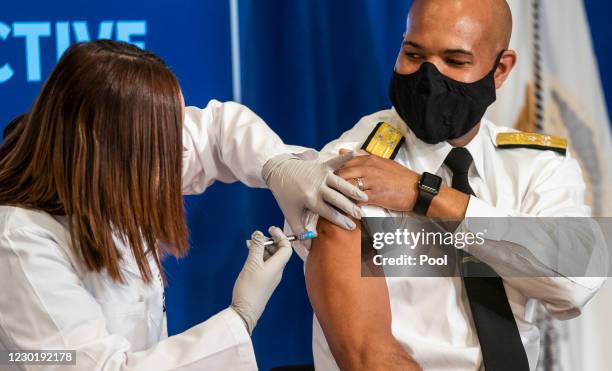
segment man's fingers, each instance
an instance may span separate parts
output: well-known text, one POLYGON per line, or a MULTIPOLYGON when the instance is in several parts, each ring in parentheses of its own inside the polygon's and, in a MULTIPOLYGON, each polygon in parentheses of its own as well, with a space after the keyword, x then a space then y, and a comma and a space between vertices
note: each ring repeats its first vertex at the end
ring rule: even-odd
POLYGON ((338 192, 331 188, 326 187, 321 190, 323 200, 329 204, 341 210, 357 219, 361 219, 361 209, 351 201, 342 194, 338 192))
POLYGON ((342 155, 337 156, 329 160, 325 163, 330 169, 335 170, 342 166, 343 165, 347 162, 355 158, 355 152, 354 154, 353 150, 342 155))
POLYGON ((349 230, 354 230, 356 227, 355 223, 348 217, 342 214, 327 204, 324 204, 319 207, 319 210, 312 210, 322 217, 335 224, 342 228, 349 230))
POLYGON ((343 194, 354 199, 358 201, 367 201, 367 195, 362 191, 352 184, 348 182, 342 178, 332 173, 328 175, 326 183, 330 187, 337 190, 343 194))
MULTIPOLYGON (((341 178, 347 181, 358 178, 362 178, 363 179, 368 172, 368 169, 362 166, 355 167, 343 168, 336 170, 335 174, 341 178)), ((368 188, 364 183, 364 190, 368 188)))
POLYGON ((356 155, 351 159, 345 162, 342 167, 345 168, 357 166, 365 166, 372 163, 374 161, 376 161, 377 157, 369 154, 365 154, 367 155, 356 155))

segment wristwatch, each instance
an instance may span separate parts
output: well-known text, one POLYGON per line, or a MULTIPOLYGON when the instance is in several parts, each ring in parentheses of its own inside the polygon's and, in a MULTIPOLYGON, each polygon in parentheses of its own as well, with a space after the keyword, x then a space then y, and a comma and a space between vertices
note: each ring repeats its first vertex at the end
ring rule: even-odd
POLYGON ((426 215, 430 205, 433 199, 439 192, 440 187, 442 182, 442 178, 436 175, 426 172, 424 172, 419 180, 418 187, 419 193, 412 212, 418 213, 416 214, 426 215))

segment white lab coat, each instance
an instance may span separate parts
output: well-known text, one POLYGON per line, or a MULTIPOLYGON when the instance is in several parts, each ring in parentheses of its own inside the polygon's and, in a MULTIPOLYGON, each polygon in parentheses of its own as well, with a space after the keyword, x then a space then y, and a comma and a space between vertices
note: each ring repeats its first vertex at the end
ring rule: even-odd
MULTIPOLYGON (((72 249, 65 218, 52 216, 43 212, 0 205, 0 281, 4 285, 0 299, 0 350, 76 350, 77 366, 58 366, 45 368, 56 370, 68 368, 72 370, 257 370, 257 365, 250 337, 241 318, 229 307, 209 319, 178 335, 167 338, 165 313, 163 309, 163 286, 158 278, 150 285, 144 285, 130 249, 116 238, 117 246, 125 253, 121 268, 126 284, 117 284, 105 273, 88 272, 72 249)), ((211 101, 205 109, 187 107, 183 132, 183 193, 188 194, 201 193, 216 180, 227 182, 240 181, 252 187, 266 187, 260 174, 263 164, 272 156, 282 153, 310 153, 308 149, 284 145, 280 138, 255 114, 240 104, 211 101)), ((159 277, 159 271, 151 259, 151 266, 154 277, 159 277)), ((22 366, 22 369, 41 370, 40 366, 22 366)))
MULTIPOLYGON (((512 216, 565 217, 590 216, 590 211, 584 202, 585 187, 578 163, 569 156, 562 156, 553 152, 528 149, 497 149, 495 142, 497 133, 512 129, 499 127, 487 120, 483 120, 479 133, 466 147, 474 159, 469 174, 469 183, 477 196, 471 196, 465 217, 508 217, 512 216)), ((482 355, 461 277, 386 277, 391 307, 393 335, 426 371, 475 371, 482 369, 482 355)), ((535 370, 539 352, 539 332, 534 322, 536 303, 541 302, 553 316, 562 320, 576 317, 606 279, 595 277, 560 278, 540 277, 504 277, 504 285, 529 361, 531 370, 535 370)), ((358 149, 379 122, 387 122, 400 131, 407 139, 394 160, 419 173, 427 171, 441 176, 447 185, 451 183, 452 173, 442 164, 452 147, 446 142, 430 145, 416 138, 394 110, 384 110, 363 118, 351 129, 321 150, 320 157, 322 161, 337 155, 339 148, 358 149)), ((338 370, 320 325, 315 316, 313 326, 313 353, 317 370, 338 370)), ((369 206, 364 208, 367 217, 407 216, 407 215, 369 206)), ((293 245, 305 261, 309 252, 303 243, 298 242, 293 245)))

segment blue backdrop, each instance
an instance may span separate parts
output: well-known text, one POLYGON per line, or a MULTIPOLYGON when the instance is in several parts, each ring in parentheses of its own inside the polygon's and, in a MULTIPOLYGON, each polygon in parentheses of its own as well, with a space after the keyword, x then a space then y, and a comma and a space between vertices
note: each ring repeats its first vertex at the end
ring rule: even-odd
MULTIPOLYGON (((401 40, 409 0, 366 0, 336 1, 321 0, 269 1, 237 0, 239 33, 242 101, 266 120, 287 142, 319 148, 353 125, 361 116, 389 106, 386 95, 388 78, 401 40)), ((171 3, 159 0, 122 1, 114 0, 84 2, 75 0, 52 1, 32 0, 3 4, 0 20, 0 130, 15 115, 27 111, 62 50, 71 42, 102 37, 125 40, 142 45, 163 57, 179 77, 187 103, 203 107, 209 99, 232 100, 233 93, 231 38, 229 1, 180 0, 171 3)), ((233 284, 246 256, 245 241, 253 229, 282 224, 282 217, 269 193, 263 190, 250 190, 241 185, 216 184, 203 195, 185 198, 193 247, 188 257, 180 261, 169 259, 165 264, 169 279, 167 298, 170 333, 177 333, 197 324, 229 305, 233 284)), ((311 312, 304 287, 301 261, 294 255, 279 287, 257 327, 253 337, 260 367, 311 362, 311 312)), ((586 5, 608 105, 612 107, 612 76, 607 63, 612 56, 609 19, 612 14, 612 4, 605 0, 589 0, 586 5)))

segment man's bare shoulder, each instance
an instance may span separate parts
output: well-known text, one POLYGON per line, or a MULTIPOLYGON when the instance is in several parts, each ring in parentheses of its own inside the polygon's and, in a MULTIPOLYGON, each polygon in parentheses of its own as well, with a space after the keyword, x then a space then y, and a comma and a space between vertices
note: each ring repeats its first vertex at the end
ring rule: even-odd
POLYGON ((360 249, 361 221, 353 219, 357 227, 352 231, 348 231, 317 215, 315 224, 316 226, 317 237, 315 239, 303 241, 294 241, 293 246, 299 257, 305 262, 309 261, 312 254, 316 256, 340 255, 344 256, 353 250, 355 245, 360 249), (333 248, 341 244, 341 249, 333 248))
MULTIPOLYGON (((317 234, 318 238, 330 238, 348 236, 356 234, 360 228, 357 228, 351 231, 346 230, 336 225, 324 218, 320 218, 317 225, 317 234)), ((355 222, 360 224, 359 221, 355 221, 355 222)))

